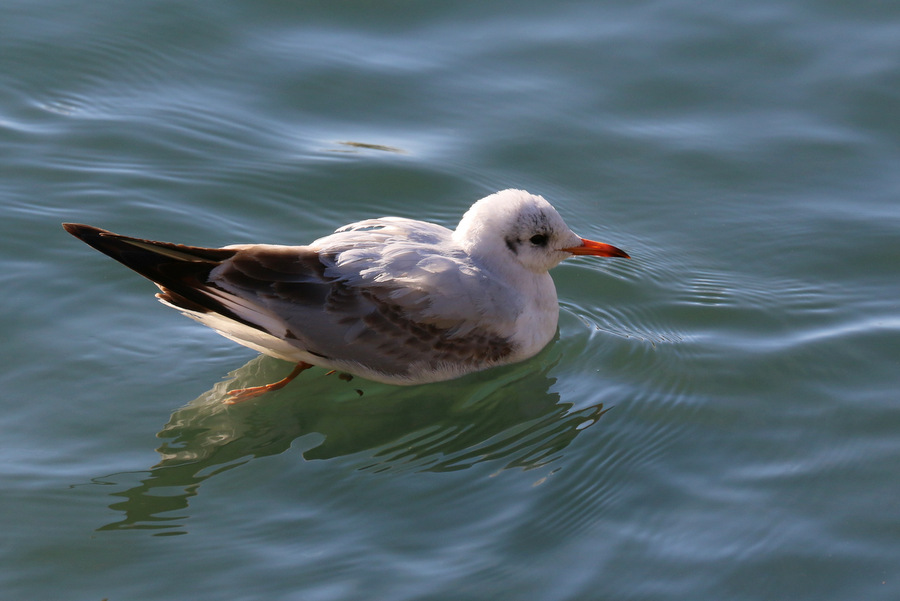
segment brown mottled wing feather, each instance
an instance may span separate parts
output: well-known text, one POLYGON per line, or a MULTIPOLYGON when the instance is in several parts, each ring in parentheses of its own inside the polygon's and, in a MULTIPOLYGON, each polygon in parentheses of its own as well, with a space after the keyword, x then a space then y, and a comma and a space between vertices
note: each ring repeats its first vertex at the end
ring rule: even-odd
POLYGON ((286 330, 284 337, 312 354, 335 361, 358 363, 385 374, 402 376, 414 369, 456 365, 467 371, 501 361, 513 351, 509 341, 481 328, 468 328, 463 336, 454 335, 455 329, 439 326, 422 317, 422 312, 390 300, 397 287, 389 282, 374 284, 328 274, 328 267, 334 265, 335 256, 304 247, 256 247, 240 251, 212 275, 212 281, 220 288, 257 304, 268 314, 281 316, 286 330))

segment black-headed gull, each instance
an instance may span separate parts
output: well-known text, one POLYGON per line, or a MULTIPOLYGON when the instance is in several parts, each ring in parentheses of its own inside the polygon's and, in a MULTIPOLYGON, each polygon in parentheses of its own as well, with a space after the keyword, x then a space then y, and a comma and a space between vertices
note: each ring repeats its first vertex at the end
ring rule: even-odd
POLYGON ((282 387, 304 370, 315 365, 385 383, 407 385, 447 380, 486 368, 522 361, 535 355, 555 336, 559 311, 556 290, 548 271, 570 255, 629 256, 615 246, 583 239, 568 228, 559 214, 543 197, 510 188, 483 198, 470 208, 453 231, 439 225, 404 218, 386 217, 351 223, 305 246, 235 245, 222 248, 202 248, 127 237, 87 225, 64 223, 66 231, 158 284, 158 299, 228 338, 267 355, 296 363, 294 371, 285 379, 269 385, 230 391, 232 403, 282 387))

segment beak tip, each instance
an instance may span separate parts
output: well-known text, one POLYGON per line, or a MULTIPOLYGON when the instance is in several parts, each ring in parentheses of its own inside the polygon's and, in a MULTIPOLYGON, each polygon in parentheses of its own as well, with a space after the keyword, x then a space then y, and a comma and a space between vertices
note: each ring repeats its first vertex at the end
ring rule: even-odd
POLYGON ((631 258, 629 254, 622 250, 612 245, 586 239, 582 239, 582 246, 567 248, 563 250, 574 255, 589 255, 620 258, 631 258))

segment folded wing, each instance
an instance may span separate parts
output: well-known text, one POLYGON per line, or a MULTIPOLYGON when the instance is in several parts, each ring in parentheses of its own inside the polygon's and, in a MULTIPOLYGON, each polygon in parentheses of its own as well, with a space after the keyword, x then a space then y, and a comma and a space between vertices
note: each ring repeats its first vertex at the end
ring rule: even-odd
POLYGON ((434 381, 504 362, 515 350, 510 340, 497 333, 517 318, 516 296, 473 265, 463 256, 438 245, 450 232, 437 226, 393 218, 356 223, 308 246, 249 245, 215 249, 178 245, 122 236, 89 226, 65 224, 67 231, 158 284, 160 300, 239 343, 286 360, 303 361, 341 369, 386 382, 422 381, 422 374, 432 372, 434 381), (494 316, 491 321, 484 320, 486 313, 494 316))

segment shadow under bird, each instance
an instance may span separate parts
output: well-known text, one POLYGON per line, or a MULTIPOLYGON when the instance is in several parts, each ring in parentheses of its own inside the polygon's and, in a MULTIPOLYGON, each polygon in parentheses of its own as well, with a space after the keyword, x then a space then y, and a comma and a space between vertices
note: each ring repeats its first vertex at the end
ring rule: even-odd
POLYGON ((572 254, 628 258, 628 254, 614 246, 578 237, 543 197, 511 188, 480 199, 465 213, 455 230, 426 222, 395 217, 364 220, 341 227, 336 232, 304 246, 257 244, 207 248, 132 238, 83 224, 63 223, 67 232, 158 284, 157 299, 229 338, 256 351, 297 364, 289 376, 272 384, 229 391, 231 404, 283 387, 304 370, 316 365, 388 384, 409 385, 447 380, 491 367, 522 361, 536 355, 556 334, 559 311, 556 292, 549 270, 572 254))

